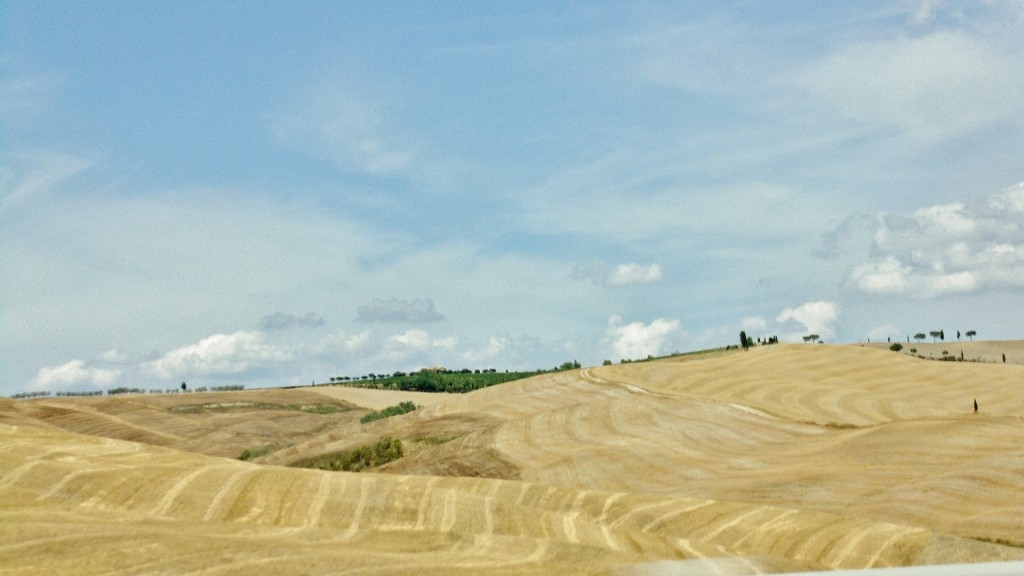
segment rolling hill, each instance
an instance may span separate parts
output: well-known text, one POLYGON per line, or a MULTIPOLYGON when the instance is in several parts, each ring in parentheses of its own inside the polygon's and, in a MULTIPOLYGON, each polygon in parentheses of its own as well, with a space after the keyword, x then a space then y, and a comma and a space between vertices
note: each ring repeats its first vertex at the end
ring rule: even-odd
POLYGON ((1024 559, 1024 366, 1014 363, 1024 349, 1021 342, 976 343, 979 355, 1008 354, 1012 362, 940 362, 889 351, 884 346, 778 345, 546 374, 463 394, 422 395, 335 387, 189 394, 0 401, 0 573, 108 574, 112 573, 249 574, 421 573, 566 574, 677 572, 690 565, 664 561, 727 558, 713 573, 750 573, 1024 559), (289 465, 371 444, 384 436, 401 439, 406 455, 369 473, 328 472, 289 465), (411 399, 422 407, 408 414, 360 424, 363 413, 411 399), (249 462, 236 459, 247 448, 258 455, 249 462))

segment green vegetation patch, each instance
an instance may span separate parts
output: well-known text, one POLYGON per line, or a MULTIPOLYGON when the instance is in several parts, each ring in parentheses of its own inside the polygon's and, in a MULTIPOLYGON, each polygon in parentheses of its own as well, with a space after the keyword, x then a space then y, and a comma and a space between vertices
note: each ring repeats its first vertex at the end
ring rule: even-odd
POLYGON ((361 417, 360 422, 365 423, 389 417, 403 414, 411 412, 418 408, 412 401, 405 401, 396 405, 390 406, 378 411, 373 411, 361 417))
POLYGON ((357 472, 368 469, 375 468, 403 457, 404 452, 401 440, 388 437, 383 437, 374 444, 365 445, 356 449, 337 452, 298 460, 290 464, 290 467, 309 468, 332 471, 350 471, 357 472))
POLYGON ((447 436, 419 436, 408 439, 417 444, 422 444, 430 446, 434 446, 447 443, 459 437, 456 435, 451 435, 447 436))
POLYGON ((238 457, 239 460, 248 461, 264 456, 272 452, 285 448, 289 448, 294 446, 294 443, 290 442, 286 444, 271 444, 259 448, 243 450, 238 457))
POLYGON ((266 455, 275 450, 274 445, 269 445, 255 449, 244 449, 237 459, 246 461, 266 455))
POLYGON ((434 371, 426 370, 407 374, 399 372, 391 376, 373 375, 359 379, 334 378, 334 383, 346 386, 386 390, 459 393, 469 392, 478 389, 538 375, 541 371, 523 372, 499 372, 491 370, 473 371, 464 369, 460 371, 434 371))

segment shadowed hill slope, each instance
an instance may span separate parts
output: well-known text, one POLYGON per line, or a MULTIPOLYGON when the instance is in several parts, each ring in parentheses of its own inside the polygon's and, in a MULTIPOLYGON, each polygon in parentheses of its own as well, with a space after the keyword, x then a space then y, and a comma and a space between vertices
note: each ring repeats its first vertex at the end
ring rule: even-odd
MULTIPOLYGON (((403 439, 407 456, 378 469, 386 474, 357 474, 265 466, 196 454, 192 443, 211 440, 225 413, 187 413, 191 395, 167 397, 158 408, 151 398, 55 399, 0 403, 0 547, 7 573, 92 573, 122 572, 324 574, 343 571, 451 573, 616 573, 642 563, 684 558, 735 556, 751 572, 977 561, 1024 557, 1024 366, 924 361, 891 352, 853 346, 780 346, 702 357, 685 357, 551 374, 442 399, 409 414, 359 425, 360 408, 328 414, 224 408, 236 428, 267 413, 320 419, 289 434, 287 419, 276 424, 291 444, 258 459, 279 464, 359 446, 386 436, 403 439), (134 429, 149 445, 119 438, 134 429), (974 396, 983 409, 972 414, 974 396)), ((331 388, 329 397, 317 389, 248 392, 233 403, 350 406, 343 388, 331 388)), ((199 405, 226 404, 220 393, 199 405)))
POLYGON ((38 399, 13 403, 6 419, 19 418, 21 422, 33 422, 72 432, 178 448, 218 456, 237 457, 243 450, 265 446, 282 447, 359 419, 366 410, 351 403, 304 389, 292 390, 267 390, 176 394, 133 394, 99 397, 62 397, 38 399))

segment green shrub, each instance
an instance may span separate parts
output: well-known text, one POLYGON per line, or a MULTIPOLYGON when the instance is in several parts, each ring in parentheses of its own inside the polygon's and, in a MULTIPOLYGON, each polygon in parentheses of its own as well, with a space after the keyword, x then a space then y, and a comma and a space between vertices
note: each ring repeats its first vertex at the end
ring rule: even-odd
POLYGON ((404 452, 401 440, 388 437, 383 437, 374 444, 367 445, 354 449, 300 460, 292 463, 291 467, 313 468, 332 471, 352 471, 356 472, 380 466, 403 457, 404 452))
POLYGON ((373 411, 363 416, 360 420, 361 424, 393 416, 404 414, 416 410, 417 406, 412 401, 406 401, 395 405, 387 407, 379 411, 373 411))
POLYGON ((268 454, 275 449, 271 444, 263 447, 255 449, 244 449, 237 459, 245 461, 251 460, 268 454))
POLYGON ((903 347, 902 344, 898 343, 893 343, 890 347, 889 349, 895 352, 897 352, 901 351, 903 347))

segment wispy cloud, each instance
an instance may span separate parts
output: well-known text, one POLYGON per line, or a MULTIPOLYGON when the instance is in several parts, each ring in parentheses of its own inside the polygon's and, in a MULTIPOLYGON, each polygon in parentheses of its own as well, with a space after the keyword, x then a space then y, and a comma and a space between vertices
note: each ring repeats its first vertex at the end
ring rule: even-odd
POLYGON ((381 107, 330 86, 318 86, 298 102, 291 110, 280 113, 273 122, 273 129, 277 137, 286 145, 317 156, 326 158, 346 169, 382 176, 404 172, 410 168, 416 148, 396 138, 398 123, 388 120, 381 107))
POLYGON ((262 317, 259 323, 259 328, 264 331, 271 330, 286 330, 292 328, 315 328, 324 326, 325 322, 323 317, 315 313, 311 312, 301 317, 276 311, 275 313, 262 317))
POLYGON ((806 89, 826 103, 841 116, 879 131, 896 128, 914 140, 932 142, 962 135, 1000 123, 1020 121, 1024 103, 1020 96, 1024 89, 1024 57, 1017 53, 1009 53, 965 31, 940 30, 921 36, 904 36, 861 42, 845 46, 806 67, 797 77, 797 85, 806 89))
POLYGON ((356 321, 364 323, 421 323, 436 322, 444 320, 444 316, 435 310, 434 302, 430 299, 419 299, 408 301, 393 298, 391 299, 375 299, 370 303, 359 307, 356 321))
POLYGON ((22 73, 17 70, 18 66, 9 58, 0 55, 0 107, 0 119, 8 130, 24 128, 45 111, 54 99, 60 83, 54 75, 43 72, 22 73))
POLYGON ((87 172, 94 162, 85 158, 52 150, 34 150, 12 156, 8 155, 2 158, 3 168, 0 172, 0 216, 17 205, 28 201, 40 202, 55 189, 74 177, 87 172))

